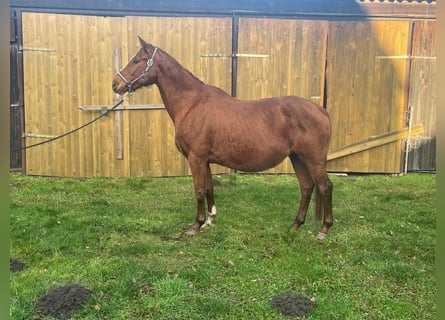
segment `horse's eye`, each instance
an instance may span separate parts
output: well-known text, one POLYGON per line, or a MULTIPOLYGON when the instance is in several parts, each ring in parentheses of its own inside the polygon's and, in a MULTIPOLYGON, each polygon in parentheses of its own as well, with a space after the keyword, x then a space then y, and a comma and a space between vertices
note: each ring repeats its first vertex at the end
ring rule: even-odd
POLYGON ((132 63, 133 62, 135 64, 139 63, 139 60, 137 59, 133 59, 132 63))

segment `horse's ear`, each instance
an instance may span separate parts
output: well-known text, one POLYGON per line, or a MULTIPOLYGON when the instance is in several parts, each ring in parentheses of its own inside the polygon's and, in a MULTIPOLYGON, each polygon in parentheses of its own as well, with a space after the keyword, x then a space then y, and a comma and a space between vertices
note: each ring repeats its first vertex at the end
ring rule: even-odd
POLYGON ((145 42, 139 35, 138 37, 142 48, 146 48, 148 46, 147 42, 145 42))

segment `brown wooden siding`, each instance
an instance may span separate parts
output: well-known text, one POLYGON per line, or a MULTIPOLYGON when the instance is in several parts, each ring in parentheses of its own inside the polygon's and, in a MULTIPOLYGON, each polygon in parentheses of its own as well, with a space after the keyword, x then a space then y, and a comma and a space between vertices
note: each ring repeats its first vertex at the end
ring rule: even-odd
MULTIPOLYGON (((408 48, 410 29, 409 21, 336 21, 330 23, 328 38, 328 62, 326 79, 327 91, 327 109, 331 115, 332 127, 331 152, 343 146, 374 136, 397 130, 405 126, 406 122, 405 111, 407 100, 407 60, 389 58, 389 56, 405 56, 409 54, 408 48)), ((329 161, 329 170, 344 172, 383 172, 390 173, 401 172, 401 142, 396 142, 352 155, 329 161)))
MULTIPOLYGON (((238 98, 257 99, 271 96, 296 95, 306 97, 326 106, 331 115, 332 123, 331 151, 358 141, 406 127, 408 99, 417 106, 413 124, 421 123, 428 128, 427 135, 435 135, 435 99, 432 94, 435 83, 435 61, 415 62, 394 57, 409 56, 411 36, 413 31, 412 54, 434 55, 435 23, 404 20, 340 21, 257 18, 240 17, 238 29, 238 63, 236 89, 238 98), (432 107, 423 107, 424 101, 432 107)), ((113 50, 121 48, 123 64, 139 49, 138 35, 167 51, 185 67, 206 83, 216 85, 229 93, 231 89, 232 18, 212 17, 104 17, 41 13, 23 13, 23 26, 26 145, 42 141, 37 135, 57 135, 79 126, 97 116, 99 111, 81 111, 78 106, 112 105, 114 96, 111 90, 111 80, 114 74, 113 50), (211 57, 212 53, 221 57, 211 57)), ((54 142, 26 151, 26 174, 64 176, 173 176, 190 174, 187 162, 176 149, 174 142, 174 126, 163 108, 155 110, 126 110, 121 112, 123 133, 121 160, 116 154, 116 116, 110 114, 93 125, 75 134, 54 142)), ((343 172, 401 172, 403 159, 402 142, 398 141, 330 161, 328 170, 343 172)), ((151 87, 136 92, 126 104, 134 105, 162 104, 158 89, 151 87)), ((288 160, 268 172, 278 173, 293 171, 288 160)), ((230 172, 227 168, 213 166, 214 172, 230 172)))
MULTIPOLYGON (((78 109, 79 105, 112 104, 113 97, 108 83, 113 74, 112 63, 112 47, 122 43, 123 28, 120 19, 89 16, 74 16, 49 14, 23 13, 24 74, 26 141, 27 145, 42 141, 42 138, 35 138, 36 135, 54 136, 66 132, 92 119, 96 114, 83 112, 78 109)), ((26 157, 27 174, 63 176, 128 175, 129 171, 125 163, 114 159, 113 150, 109 146, 113 139, 113 122, 110 116, 76 134, 40 147, 27 150, 26 157)))
MULTIPOLYGON (((113 18, 35 13, 23 13, 23 39, 24 47, 36 49, 25 51, 25 88, 27 145, 41 141, 38 135, 50 136, 61 134, 90 120, 99 113, 78 110, 78 106, 112 104, 114 95, 111 90, 111 80, 113 76, 113 48, 122 47, 122 61, 126 61, 138 48, 137 34, 168 51, 186 67, 204 81, 218 86, 230 92, 230 59, 210 60, 199 56, 209 52, 230 52, 231 39, 230 34, 231 18, 175 18, 141 17, 113 18), (34 51, 40 49, 49 51, 34 51)), ((27 173, 37 175, 66 176, 137 176, 141 175, 170 176, 189 174, 187 161, 177 152, 174 142, 174 128, 165 110, 135 111, 123 111, 123 160, 116 159, 114 148, 114 117, 110 115, 78 133, 55 142, 27 151, 27 173)), ((129 104, 163 104, 156 86, 138 92, 130 99, 129 104)), ((213 166, 214 172, 229 172, 226 168, 213 166)))

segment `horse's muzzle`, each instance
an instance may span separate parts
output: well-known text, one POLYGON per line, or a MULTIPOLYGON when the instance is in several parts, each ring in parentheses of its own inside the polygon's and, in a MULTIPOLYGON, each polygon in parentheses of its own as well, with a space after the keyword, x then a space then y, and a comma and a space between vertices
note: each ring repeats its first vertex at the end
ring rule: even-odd
POLYGON ((127 86, 123 85, 120 86, 118 81, 115 79, 112 83, 112 90, 116 93, 121 95, 127 91, 127 86))

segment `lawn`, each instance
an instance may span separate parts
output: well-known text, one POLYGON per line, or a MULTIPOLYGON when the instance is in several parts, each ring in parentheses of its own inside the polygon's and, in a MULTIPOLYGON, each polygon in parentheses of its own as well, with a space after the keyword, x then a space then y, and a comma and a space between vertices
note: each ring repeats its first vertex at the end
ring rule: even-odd
POLYGON ((297 181, 293 176, 233 174, 215 177, 220 183, 215 189, 218 213, 215 225, 194 236, 187 236, 184 232, 195 219, 195 200, 190 177, 164 178, 101 178, 83 179, 10 176, 10 211, 11 257, 27 264, 24 270, 10 273, 10 319, 47 319, 36 306, 36 301, 50 290, 68 284, 80 284, 93 292, 83 309, 73 314, 72 319, 288 319, 270 305, 271 298, 286 292, 302 295, 315 302, 315 307, 303 319, 436 319, 435 247, 436 241, 436 177, 432 174, 410 174, 402 176, 371 175, 367 176, 331 177, 334 184, 333 203, 334 225, 327 240, 315 239, 321 223, 314 220, 312 203, 305 225, 297 232, 288 232, 297 211, 299 196, 297 181))

